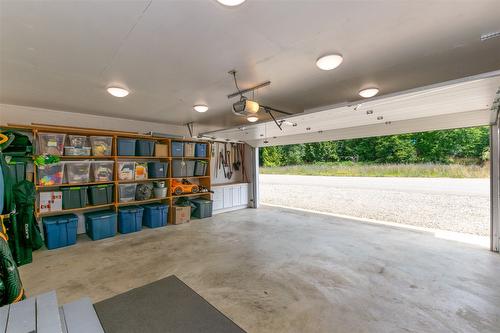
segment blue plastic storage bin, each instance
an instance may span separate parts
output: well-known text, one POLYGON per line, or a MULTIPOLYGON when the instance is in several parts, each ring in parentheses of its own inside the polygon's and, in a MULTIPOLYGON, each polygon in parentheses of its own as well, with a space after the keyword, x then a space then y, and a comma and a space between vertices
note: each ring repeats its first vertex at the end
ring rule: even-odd
POLYGON ((49 250, 67 246, 74 245, 76 241, 78 218, 75 214, 66 214, 57 216, 43 218, 44 234, 45 242, 46 246, 49 250))
POLYGON ((149 179, 158 178, 165 178, 167 177, 168 163, 166 162, 148 162, 148 177, 149 179))
POLYGON ((118 231, 123 234, 135 232, 142 230, 142 222, 144 209, 139 206, 130 206, 124 207, 119 209, 118 214, 118 231))
POLYGON ((136 139, 117 138, 117 155, 120 156, 135 156, 136 148, 136 139))
POLYGON ((207 157, 207 144, 205 143, 196 143, 195 148, 195 157, 207 157))
POLYGON ((115 236, 117 231, 117 214, 109 209, 104 211, 99 211, 95 212, 85 213, 85 222, 86 232, 89 237, 93 240, 97 240, 115 236))
POLYGON ((136 155, 139 156, 153 156, 154 152, 155 142, 150 140, 137 140, 136 143, 136 155))
POLYGON ((162 227, 167 225, 168 210, 168 206, 163 204, 151 204, 143 206, 144 212, 142 224, 150 228, 155 228, 162 227))
POLYGON ((171 141, 171 156, 174 157, 184 157, 184 143, 182 142, 171 141))

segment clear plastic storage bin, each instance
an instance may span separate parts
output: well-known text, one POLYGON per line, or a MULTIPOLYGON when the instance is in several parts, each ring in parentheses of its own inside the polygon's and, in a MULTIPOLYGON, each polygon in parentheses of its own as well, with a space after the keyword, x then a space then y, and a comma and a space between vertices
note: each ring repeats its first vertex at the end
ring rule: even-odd
POLYGON ((112 181, 113 179, 113 173, 114 161, 92 161, 91 163, 92 167, 92 171, 93 181, 97 182, 106 181, 112 181))
POLYGON ((64 165, 63 161, 58 163, 50 164, 43 166, 38 166, 37 168, 38 184, 44 186, 59 185, 63 183, 63 175, 64 165))
POLYGON ((66 176, 67 182, 71 184, 78 183, 86 183, 90 181, 90 165, 91 165, 90 161, 66 161, 65 164, 66 172, 66 176))
POLYGON ((122 162, 118 162, 118 179, 121 180, 134 180, 135 174, 135 162, 133 161, 120 161, 122 162))
POLYGON ((148 179, 148 163, 146 162, 142 163, 140 162, 136 162, 135 165, 135 180, 144 180, 148 179))
POLYGON ((92 150, 92 155, 95 156, 110 156, 112 151, 112 137, 98 136, 91 136, 90 139, 92 150))
POLYGON ((68 142, 67 146, 71 147, 78 148, 88 147, 87 140, 87 136, 77 135, 68 135, 68 142))
POLYGON ((38 153, 41 154, 57 155, 59 156, 63 155, 64 151, 64 145, 66 134, 58 133, 38 133, 38 153))
POLYGON ((119 201, 122 202, 128 202, 136 200, 135 199, 137 183, 132 183, 130 184, 119 184, 119 201))
POLYGON ((64 149, 64 155, 67 156, 90 156, 91 154, 91 147, 83 147, 79 148, 70 146, 65 146, 64 149))

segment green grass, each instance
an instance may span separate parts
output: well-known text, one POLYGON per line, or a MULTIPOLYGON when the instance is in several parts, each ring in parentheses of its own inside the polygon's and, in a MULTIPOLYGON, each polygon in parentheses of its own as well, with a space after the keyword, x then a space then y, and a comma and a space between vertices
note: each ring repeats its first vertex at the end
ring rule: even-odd
POLYGON ((376 164, 354 163, 333 163, 323 163, 276 167, 260 167, 260 173, 265 174, 307 175, 324 176, 390 177, 424 177, 469 178, 489 178, 489 165, 487 162, 484 166, 474 165, 452 164, 376 164))

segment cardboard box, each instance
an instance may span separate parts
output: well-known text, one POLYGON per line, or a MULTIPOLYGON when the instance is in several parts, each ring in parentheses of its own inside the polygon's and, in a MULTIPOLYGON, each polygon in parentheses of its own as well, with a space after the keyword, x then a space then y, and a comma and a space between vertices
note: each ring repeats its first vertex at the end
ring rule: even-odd
POLYGON ((158 142, 155 146, 155 157, 168 157, 168 145, 164 144, 158 144, 158 142))
POLYGON ((186 223, 190 221, 191 211, 191 207, 189 206, 186 207, 182 206, 174 206, 173 209, 173 224, 179 224, 186 223))
POLYGON ((62 209, 62 192, 60 191, 53 191, 51 192, 40 192, 39 197, 39 210, 41 213, 46 212, 50 212, 61 211, 62 209))
POLYGON ((184 142, 184 156, 187 157, 194 157, 195 155, 195 143, 190 143, 186 142, 185 144, 184 142))

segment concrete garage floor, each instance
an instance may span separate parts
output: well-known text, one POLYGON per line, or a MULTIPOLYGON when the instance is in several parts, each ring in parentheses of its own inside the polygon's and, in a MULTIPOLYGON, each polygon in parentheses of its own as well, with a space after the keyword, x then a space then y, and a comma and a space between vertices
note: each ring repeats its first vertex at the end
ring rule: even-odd
POLYGON ((33 295, 56 288, 61 304, 88 295, 95 302, 173 274, 177 276, 238 324, 251 332, 500 332, 500 255, 472 246, 435 238, 425 233, 279 208, 263 207, 218 215, 210 219, 194 221, 189 224, 158 229, 146 229, 139 233, 120 236, 92 243, 84 235, 74 247, 50 251, 38 251, 34 256, 34 263, 20 268, 27 292, 33 295))

